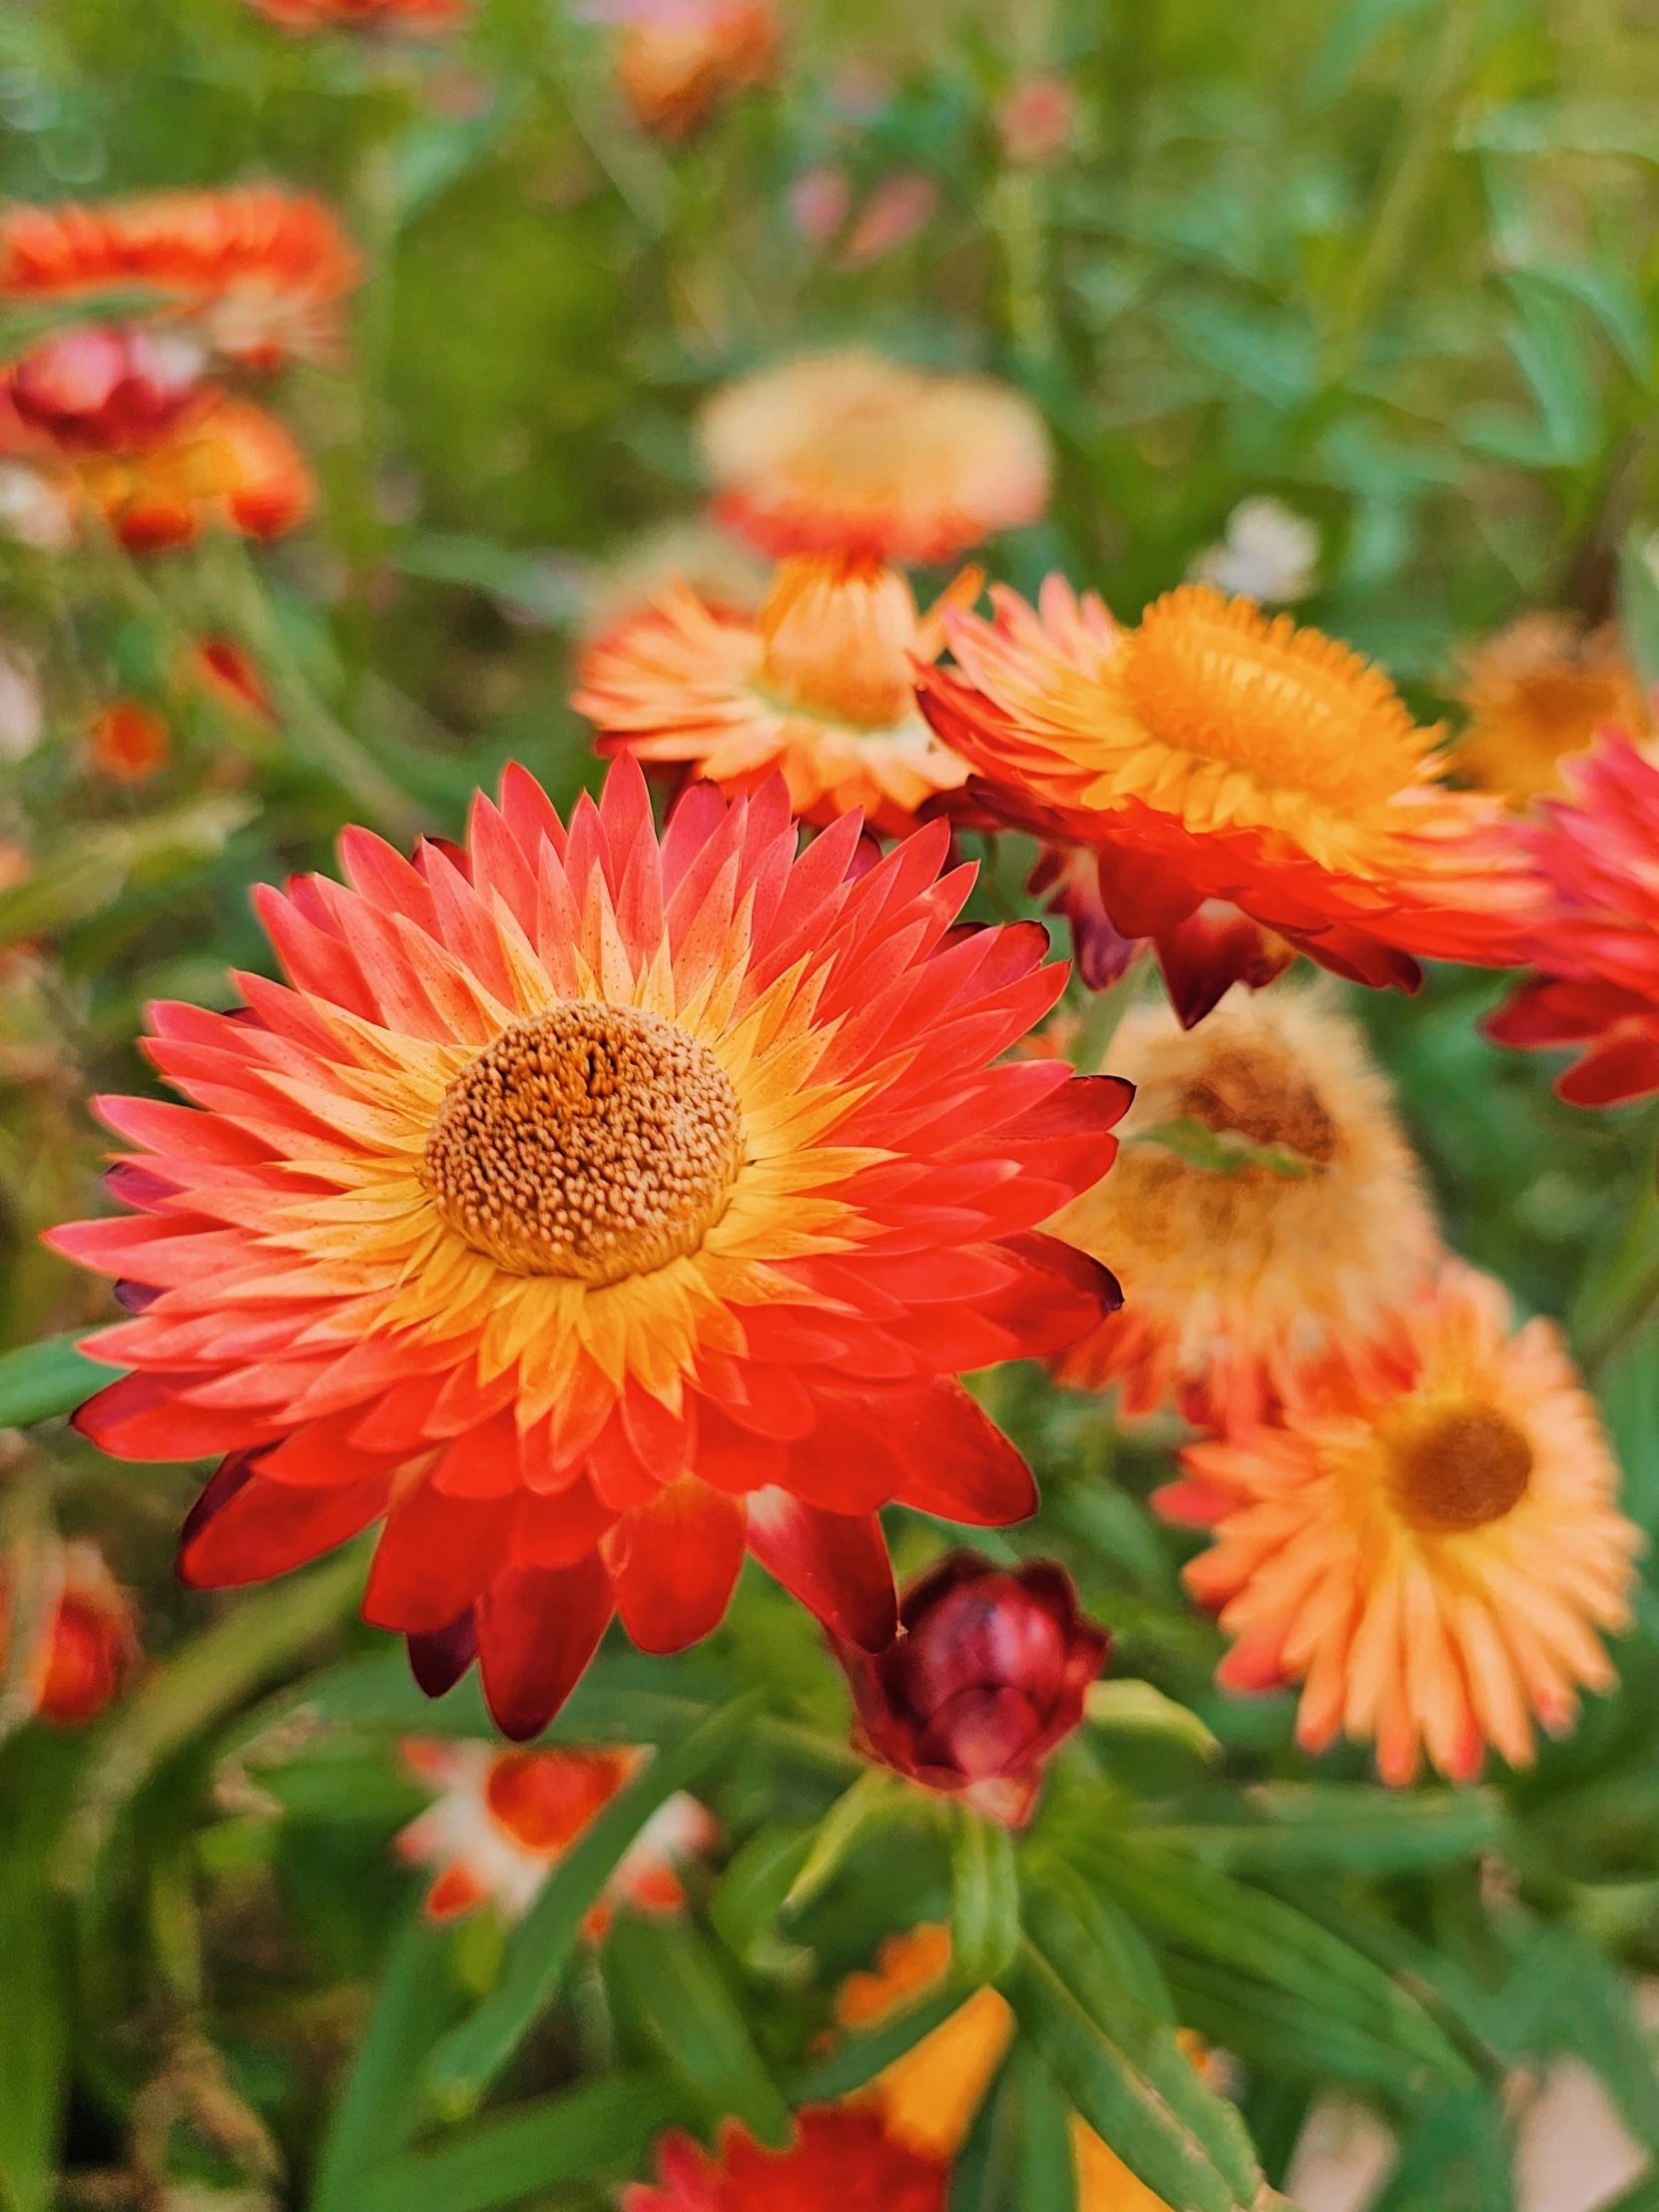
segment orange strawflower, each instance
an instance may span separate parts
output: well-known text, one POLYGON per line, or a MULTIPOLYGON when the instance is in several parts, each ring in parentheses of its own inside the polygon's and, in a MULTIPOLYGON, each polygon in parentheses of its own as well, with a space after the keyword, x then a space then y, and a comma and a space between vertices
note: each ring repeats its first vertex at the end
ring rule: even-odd
POLYGON ((124 783, 145 782, 169 762, 172 744, 167 722, 158 712, 136 701, 125 699, 111 703, 94 717, 88 729, 88 744, 94 763, 102 773, 124 783))
POLYGON ((1520 806, 1537 796, 1562 792, 1561 761, 1590 748, 1602 728, 1615 728, 1636 739, 1648 736, 1653 723, 1642 686, 1612 624, 1592 630, 1570 615, 1535 611, 1524 613, 1466 657, 1458 693, 1470 717, 1452 760, 1459 776, 1520 806))
MULTIPOLYGON (((509 1921, 529 1910, 551 1872, 650 1756, 637 1748, 568 1748, 506 1753, 479 1742, 410 1739, 401 1747, 408 1770, 439 1793, 434 1803, 398 1835, 395 1846, 404 1861, 436 1870, 424 1904, 428 1918, 444 1922, 490 1902, 509 1921)), ((601 1939, 619 1903, 651 1916, 678 1913, 686 1904, 679 1865, 707 1851, 716 1840, 717 1826, 707 1809, 685 1793, 676 1793, 649 1818, 617 1865, 583 1925, 590 1941, 601 1939)))
POLYGON ((1606 1692, 1616 1677, 1597 1633, 1625 1629, 1641 1534, 1617 1509, 1619 1474, 1589 1399, 1552 1324, 1537 1318, 1516 1329, 1503 1288, 1457 1262, 1446 1263, 1435 1289, 1397 1316, 1386 1360, 1314 1362, 1287 1387, 1278 1417, 1187 1448, 1184 1478, 1156 1499, 1170 1517, 1215 1529, 1215 1544, 1185 1568, 1187 1586, 1234 1640, 1217 1680, 1236 1691, 1303 1683, 1297 1739, 1308 1752, 1324 1751, 1340 1734, 1375 1742, 1382 1780, 1400 1786, 1414 1780, 1422 1753, 1449 1779, 1471 1781, 1489 1744, 1515 1768, 1532 1762, 1534 1717, 1554 1736, 1572 1728, 1581 1688, 1606 1692))
POLYGON ((465 23, 469 11, 468 0, 248 0, 254 11, 290 35, 308 35, 332 29, 425 36, 442 34, 465 23))
POLYGON ((920 704, 937 732, 985 781, 970 788, 1001 818, 1044 836, 1061 854, 1092 858, 1105 915, 1124 939, 1151 938, 1177 974, 1200 955, 1179 941, 1213 902, 1236 910, 1237 930, 1214 929, 1206 988, 1185 977, 1183 1012, 1196 1020, 1233 980, 1251 975, 1281 940, 1356 982, 1416 987, 1419 955, 1499 965, 1517 960, 1541 894, 1495 799, 1448 789, 1435 733, 1417 728, 1385 677, 1339 643, 1203 586, 1185 585, 1153 603, 1135 629, 1119 630, 1099 600, 1050 577, 1035 609, 998 589, 994 625, 960 612, 945 617, 957 668, 918 671, 920 704))
POLYGON ((928 801, 965 783, 968 767, 937 742, 915 705, 912 661, 943 649, 942 604, 977 594, 979 574, 969 570, 925 619, 919 619, 909 585, 900 572, 858 561, 799 558, 782 563, 771 597, 755 618, 714 607, 678 587, 598 640, 583 659, 573 704, 598 727, 601 753, 627 752, 643 762, 680 764, 729 795, 752 791, 781 770, 797 816, 821 826, 856 808, 879 833, 904 834, 928 801))
POLYGON ((776 557, 807 553, 902 563, 945 562, 994 532, 1034 522, 1048 503, 1049 453, 1040 417, 1024 396, 987 378, 918 371, 859 348, 807 355, 736 382, 717 395, 703 413, 702 438, 718 515, 776 557))
POLYGON ((1386 1081, 1371 1061, 1358 1028, 1320 993, 1285 986, 1256 998, 1227 1000, 1200 1028, 1185 1032, 1167 1008, 1134 1008, 1113 1035, 1112 1064, 1137 1087, 1113 1171, 1054 1218, 1049 1229, 1112 1263, 1125 1288, 1125 1306, 1056 1363, 1061 1382, 1089 1388, 1118 1381, 1126 1413, 1138 1416, 1172 1403, 1194 1421, 1247 1418, 1267 1408, 1299 1363, 1339 1342, 1357 1358, 1393 1308, 1420 1291, 1438 1261, 1438 1236, 1418 1168, 1397 1123, 1386 1081))
POLYGON ((268 185, 220 191, 184 192, 129 198, 94 205, 12 206, 0 216, 0 299, 82 305, 102 293, 153 293, 157 315, 188 322, 220 354, 249 366, 269 369, 291 357, 326 359, 338 351, 342 301, 360 279, 361 262, 324 203, 268 185))
MULTIPOLYGON (((141 1659, 135 1602, 113 1575, 96 1545, 85 1540, 59 1544, 53 1539, 42 1586, 34 1592, 38 1614, 23 1666, 21 1686, 32 1714, 60 1726, 77 1726, 96 1718, 125 1688, 141 1659)), ((0 1677, 11 1670, 12 1615, 18 1583, 20 1553, 0 1563, 0 1677)))
POLYGON ((643 1648, 682 1649, 722 1619, 747 1549, 842 1636, 877 1651, 896 1633, 896 1599, 877 1510, 894 1498, 961 1523, 1023 1519, 1036 1501, 1029 1470, 956 1378, 1009 1356, 1049 1356, 1093 1326, 1117 1292, 1104 1270, 1035 1228, 1099 1171, 1125 1089, 1050 1063, 1002 1058, 1064 987, 1035 924, 952 933, 972 870, 939 877, 948 835, 934 825, 861 873, 852 817, 800 852, 782 783, 730 808, 702 787, 687 794, 660 840, 639 769, 623 761, 566 826, 524 771, 508 771, 499 809, 479 797, 464 852, 423 844, 413 865, 361 830, 342 840, 350 889, 315 875, 256 895, 291 985, 241 974, 242 1013, 160 1004, 149 1056, 200 1111, 147 1099, 103 1099, 100 1113, 136 1146, 117 1183, 137 1215, 59 1228, 54 1246, 154 1297, 136 1319, 89 1340, 96 1357, 134 1371, 80 1407, 78 1427, 121 1458, 226 1457, 187 1522, 180 1568, 194 1586, 242 1584, 287 1571, 385 1516, 365 1601, 368 1618, 407 1635, 423 1683, 446 1688, 478 1655, 491 1710, 509 1734, 538 1734, 580 1676, 615 1609, 643 1648))
POLYGON ((306 520, 315 502, 315 483, 303 456, 280 421, 251 401, 221 397, 203 415, 190 419, 179 434, 133 454, 88 454, 74 463, 71 472, 78 494, 100 514, 120 541, 131 551, 150 554, 190 543, 214 526, 264 540, 284 534, 306 520))
POLYGON ((597 0, 586 11, 590 17, 620 22, 625 26, 616 61, 618 85, 640 128, 672 143, 690 136, 738 92, 773 81, 782 59, 782 28, 773 0, 597 0))

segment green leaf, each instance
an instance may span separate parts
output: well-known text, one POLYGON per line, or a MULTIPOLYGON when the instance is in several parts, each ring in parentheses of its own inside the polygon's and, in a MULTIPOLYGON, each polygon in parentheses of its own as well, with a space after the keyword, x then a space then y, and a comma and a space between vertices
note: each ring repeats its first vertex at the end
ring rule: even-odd
POLYGON ((784 1899, 785 1914, 799 1913, 827 1887, 844 1862, 869 1835, 911 1811, 911 1794, 897 1777, 881 1767, 869 1765, 824 1816, 802 1865, 784 1899))
POLYGON ((1421 2005, 1365 1955, 1303 1914, 1216 1871, 1146 1843, 1096 1837, 1076 1854, 1080 1870, 1105 1887, 1138 1922, 1198 1956, 1282 1990, 1315 2015, 1351 2026, 1409 2061, 1456 2083, 1469 2078, 1465 2063, 1421 2005))
POLYGON ((87 1397, 116 1380, 125 1370, 103 1364, 81 1353, 76 1345, 90 1333, 81 1331, 43 1339, 0 1357, 0 1427, 25 1427, 75 1410, 87 1397))
POLYGON ((1404 2137, 1395 2167, 1372 2204, 1371 2212, 1442 2212, 1453 2204, 1462 2212, 1513 2212, 1512 2150, 1502 2111, 1490 2094, 1477 2090, 1443 2092, 1429 2102, 1404 2137))
POLYGON ((765 1701, 757 1691, 731 1702, 702 1723, 677 1749, 658 1756, 606 1810, 559 1863, 532 1910, 513 1936, 499 1982, 477 2009, 442 2041, 428 2069, 428 2088, 438 2110, 453 2116, 471 2109, 552 1999, 588 1912, 599 1897, 614 1868, 645 1822, 670 1796, 696 1782, 730 1751, 765 1701))
POLYGON ((1659 164, 1659 124, 1650 105, 1606 100, 1538 100, 1489 109, 1470 118, 1458 132, 1458 150, 1522 156, 1565 152, 1624 155, 1659 164))
POLYGON ((752 1971, 778 1977, 802 1976, 810 1969, 813 1952, 808 1947, 785 1940, 776 1930, 785 1897, 810 1851, 814 1831, 809 1825, 767 1825, 748 1839, 730 1861, 709 1902, 709 1918, 716 1932, 735 1957, 752 1971))
POLYGON ((0 944, 10 944, 78 922, 113 905, 131 880, 155 883, 187 874, 222 852, 231 835, 253 819, 258 810, 253 799, 227 793, 211 793, 131 824, 102 823, 86 827, 60 843, 27 878, 0 893, 0 944))
POLYGON ((1092 1684, 1086 1696, 1085 1711, 1088 1722, 1103 1733, 1167 1739, 1182 1743, 1207 1761, 1221 1758, 1222 1746, 1200 1716, 1147 1682, 1125 1677, 1111 1677, 1092 1684))
POLYGON ((1020 1917, 1019 1881, 1012 1837, 1004 1826, 959 1803, 951 1853, 952 1899, 951 1905, 952 1954, 955 1970, 970 1986, 997 1979, 1010 1963, 1019 1940, 1020 1917))
POLYGON ((1009 2073, 1020 2111, 1017 2207, 1041 2208, 1041 2212, 1078 2212, 1078 2180, 1072 2142, 1070 2103, 1054 2073, 1033 2048, 1017 2043, 1010 2059, 1009 2073))
POLYGON ((1193 2099, 1177 2089, 1167 2057, 1171 2051, 1198 2095, 1213 2104, 1162 2022, 1149 2029, 1145 2017, 1126 2004, 1109 2028, 1075 1995, 1049 1957, 1027 1940, 1001 1985, 1028 2039, 1062 2085, 1082 2117, 1150 2189, 1183 2212, 1243 2212, 1256 2201, 1260 2175, 1230 2146, 1219 2164, 1215 2147, 1193 2125, 1186 2107, 1193 2099))
POLYGON ((1236 1130, 1215 1131, 1194 1118, 1178 1117, 1139 1129, 1123 1139, 1126 1144, 1159 1146, 1204 1171, 1230 1176, 1254 1167, 1290 1180, 1301 1180, 1322 1172, 1317 1164, 1282 1144, 1257 1145, 1236 1130))
POLYGON ((366 1574, 367 1552, 355 1544, 315 1569, 239 1600, 232 1611, 173 1652, 115 1712, 65 1833, 57 1870, 62 1886, 77 1892, 89 1888, 121 1812, 165 1758, 196 1738, 355 1610, 366 1574))
POLYGON ((1437 0, 1349 0, 1333 19, 1308 74, 1304 95, 1305 106, 1313 113, 1324 112, 1347 88, 1381 38, 1397 24, 1412 22, 1435 7, 1437 0))
POLYGON ((522 551, 480 538, 460 535, 414 535, 401 540, 392 556, 392 565, 404 575, 457 585, 486 595, 521 619, 548 626, 569 625, 583 617, 588 596, 579 573, 570 561, 522 551))
POLYGON ((534 2197, 563 2183, 589 2180, 606 2171, 624 2172, 637 2166, 648 2143, 677 2116, 677 2101, 663 2083, 647 2073, 613 2075, 491 2116, 455 2133, 436 2145, 392 2158, 360 2177, 350 2212, 481 2212, 534 2197))
POLYGON ((790 2108, 764 2063, 713 1952, 693 1925, 684 1919, 654 1921, 623 1915, 612 1933, 605 1956, 633 2010, 669 2068, 690 2091, 711 2123, 730 2116, 740 2119, 759 2140, 777 2147, 789 2140, 790 2108))
POLYGON ((832 2054, 798 2077, 792 2086, 791 2101, 795 2104, 831 2102, 865 2085, 953 2015, 974 1990, 952 1974, 921 1999, 901 2009, 874 2029, 843 2035, 832 2054))
POLYGON ((1265 1872, 1338 1869, 1370 1874, 1403 1873, 1441 1864, 1462 1862, 1500 1842, 1507 1824, 1502 1801, 1490 1790, 1424 1790, 1408 1794, 1362 1784, 1264 1784, 1245 1793, 1245 1809, 1253 1818, 1240 1821, 1236 1801, 1228 1801, 1229 1818, 1144 1830, 1150 1840, 1216 1868, 1265 1872))
POLYGON ((455 2015, 461 1999, 447 1967, 448 1936, 417 1912, 394 1940, 362 2041, 325 2135, 311 2199, 311 2212, 360 2212, 367 2169, 403 2147, 420 2117, 420 2068, 428 2052, 455 2015))

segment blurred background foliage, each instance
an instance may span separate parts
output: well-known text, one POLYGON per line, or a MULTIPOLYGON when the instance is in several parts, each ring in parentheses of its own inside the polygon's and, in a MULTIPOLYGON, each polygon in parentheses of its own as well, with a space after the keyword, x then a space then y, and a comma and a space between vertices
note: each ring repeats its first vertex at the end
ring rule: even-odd
MULTIPOLYGON (((13 0, 0 16, 0 196, 39 201, 274 177, 329 197, 369 259, 344 362, 289 371, 279 401, 323 487, 315 523, 268 551, 223 538, 142 565, 107 543, 59 554, 0 540, 0 644, 42 702, 0 715, 0 834, 23 858, 0 898, 0 1340, 19 1346, 105 1317, 98 1291, 37 1248, 40 1228, 97 1204, 92 1092, 147 1083, 133 1040, 150 996, 232 1003, 227 965, 265 965, 247 887, 326 859, 342 822, 458 833, 469 790, 520 758, 565 802, 597 772, 567 698, 572 650, 596 616, 674 565, 701 500, 691 415, 722 380, 787 347, 854 336, 919 361, 990 368, 1039 399, 1059 454, 1052 517, 992 547, 988 566, 1027 591, 1055 566, 1129 616, 1221 541, 1240 501, 1271 493, 1318 531, 1305 616, 1383 660, 1425 716, 1452 716, 1460 653, 1523 606, 1619 618, 1642 673, 1659 677, 1655 424, 1659 36, 1641 0, 797 0, 782 74, 678 146, 653 140, 618 100, 611 30, 547 0, 482 0, 465 31, 422 43, 284 37, 240 0, 13 0), (271 729, 220 706, 182 673, 182 654, 211 632, 255 655, 278 710, 271 729), (92 715, 119 694, 166 717, 169 758, 138 781, 102 774, 86 740, 92 715), (1035 158, 1009 143, 1009 97, 1044 72, 1071 87, 1066 131, 1035 158)), ((356 1558, 227 1601, 174 1590, 171 1545, 197 1471, 118 1469, 53 1422, 9 1443, 4 1535, 93 1532, 142 1600, 149 1674, 95 1731, 10 1726, 0 1768, 0 2195, 12 2212, 76 2205, 597 2206, 668 2115, 769 2110, 811 2077, 830 1990, 894 1926, 951 1913, 952 1868, 936 1827, 857 1832, 837 1876, 781 1933, 780 1901, 849 1779, 843 1697, 808 1618, 755 1576, 714 1643, 671 1668, 608 1649, 556 1734, 663 1743, 719 1812, 730 1854, 680 1935, 645 1929, 536 1982, 554 1922, 427 1930, 388 1840, 423 1801, 391 1756, 400 1731, 482 1731, 470 1688, 428 1712, 383 1644, 351 1625, 356 1558), (426 2055, 466 2019, 485 2120, 420 2097, 426 2055), (695 1731, 759 1684, 767 1719, 708 1751, 695 1731)), ((1381 2212, 1509 2207, 1511 2123, 1553 2053, 1590 2065, 1638 2146, 1659 2153, 1659 2080, 1629 1990, 1659 1968, 1659 1617, 1651 1593, 1619 1660, 1624 1684, 1528 1777, 1383 1801, 1357 1752, 1309 1768, 1290 1748, 1291 1700, 1227 1703, 1209 1687, 1220 1638, 1180 1600, 1181 1539, 1145 1511, 1173 1430, 1118 1433, 1104 1404, 1007 1372, 985 1385, 1044 1476, 1045 1515, 989 1548, 1062 1554, 1130 1674, 1199 1717, 1080 1740, 1053 1780, 1024 1869, 1086 1867, 1109 1971, 1225 2046, 1270 2180, 1283 2180, 1311 2104, 1335 2084, 1368 2101, 1402 2145, 1381 2212)), ((1495 981, 1446 970, 1417 999, 1360 1006, 1433 1177, 1451 1243, 1567 1326, 1605 1403, 1637 1520, 1659 1533, 1659 1250, 1651 1111, 1583 1115, 1552 1099, 1548 1070, 1480 1039, 1495 981)), ((1043 2102, 1015 2064, 960 2164, 958 2206, 1036 2205, 994 2133, 1042 2124, 1043 2102)), ((1017 850, 987 874, 980 911, 1023 906, 1017 850)), ((27 1423, 29 1383, 0 1364, 0 1416, 27 1423)), ((940 1533, 918 1521, 897 1530, 900 1564, 921 1564, 940 1533)), ((1634 2181, 1621 2212, 1659 2207, 1659 2181, 1634 2181)))

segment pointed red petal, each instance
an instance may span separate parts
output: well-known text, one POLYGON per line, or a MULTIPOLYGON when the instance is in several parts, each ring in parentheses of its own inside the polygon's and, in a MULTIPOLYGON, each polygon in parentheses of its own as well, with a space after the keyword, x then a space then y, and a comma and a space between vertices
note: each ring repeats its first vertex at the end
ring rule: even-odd
POLYGON ((871 1653, 886 1649, 897 1632, 896 1595, 884 1537, 877 1516, 831 1514, 793 1497, 785 1489, 773 1488, 756 1493, 749 1501, 749 1549, 775 1578, 836 1634, 871 1653))
POLYGON ((362 1609, 363 1617, 374 1625, 403 1632, 441 1631, 468 1609, 504 1561, 518 1504, 516 1496, 485 1500, 449 1497, 428 1479, 403 1495, 391 1511, 377 1546, 362 1609))
POLYGON ((548 1725, 580 1679, 608 1624, 613 1608, 609 1575, 596 1551, 574 1566, 560 1569, 510 1567, 497 1576, 476 1607, 477 1636, 484 1693, 492 1716, 505 1735, 520 1742, 537 1735, 548 1725))
POLYGON ((1037 1509, 1038 1495, 1031 1471, 1013 1444, 959 1383, 943 1381, 905 1400, 901 1414, 883 1406, 883 1425, 907 1444, 910 1467, 895 1501, 947 1520, 978 1526, 1003 1526, 1025 1519, 1037 1509))
POLYGON ((660 1653, 679 1651, 712 1631, 723 1617, 742 1565, 747 1515, 739 1501, 693 1477, 684 1477, 665 1489, 654 1504, 628 1516, 617 1532, 616 1597, 623 1624, 639 1649, 660 1653))
POLYGON ((288 1485, 263 1482, 256 1472, 182 1543, 178 1565, 179 1578, 190 1587, 213 1588, 239 1586, 283 1574, 331 1549, 358 1533, 385 1509, 391 1478, 384 1473, 340 1489, 304 1490, 288 1485))
POLYGON ((471 1607, 458 1619, 439 1631, 410 1633, 405 1642, 412 1676, 423 1693, 432 1699, 445 1695, 468 1671, 477 1655, 476 1626, 471 1607))

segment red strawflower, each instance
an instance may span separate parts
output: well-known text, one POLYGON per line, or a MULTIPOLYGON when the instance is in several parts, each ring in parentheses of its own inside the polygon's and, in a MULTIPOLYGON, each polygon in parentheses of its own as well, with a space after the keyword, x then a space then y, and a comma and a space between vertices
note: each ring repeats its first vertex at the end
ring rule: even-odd
POLYGON ((1013 1828, 1024 1824, 1033 1808, 1044 1761, 1082 1719, 1085 1694, 1106 1660, 1110 1637, 1079 1614, 1075 1590, 1065 1570, 1051 1561, 1030 1562, 1010 1573, 968 1549, 946 1556, 904 1591, 898 1611, 904 1634, 874 1657, 838 1639, 834 1643, 855 1698, 855 1741, 861 1751, 929 1789, 962 1796, 973 1807, 1013 1828))
POLYGON ((690 2137, 676 2132, 659 2143, 657 2186, 635 2184, 622 2191, 622 2212, 943 2212, 948 2174, 943 2162, 912 2149, 885 2131, 878 2113, 866 2107, 806 2108, 797 2115, 797 2138, 791 2147, 778 2153, 762 2149, 734 2122, 722 2129, 718 2159, 709 2158, 690 2137))
POLYGON ((1530 955, 1536 972, 1484 1025, 1494 1041, 1524 1049, 1583 1048, 1582 1057, 1557 1080, 1560 1097, 1583 1106, 1609 1106, 1659 1090, 1659 881, 1653 861, 1659 849, 1659 766, 1624 736, 1607 733, 1590 751, 1560 764, 1572 799, 1541 802, 1541 815, 1519 829, 1549 886, 1552 904, 1537 929, 1530 955))
POLYGON ((203 349, 184 333, 91 325, 55 336, 30 349, 9 368, 10 397, 19 419, 64 449, 118 452, 140 450, 173 430, 183 417, 205 405, 203 349))
POLYGON ((183 192, 127 198, 97 205, 11 206, 0 218, 0 297, 16 300, 82 300, 96 294, 140 290, 155 294, 158 313, 185 320, 219 353, 257 368, 273 368, 288 357, 327 358, 338 350, 341 301, 360 279, 361 263, 325 204, 270 185, 222 191, 183 192))
POLYGON ((880 1650, 895 1632, 895 1599, 876 1509, 893 1500, 980 1525, 1022 1518, 1036 1503, 1030 1471, 955 1379, 965 1369, 1069 1345, 1116 1302, 1110 1276, 1036 1227, 1107 1165, 1127 1086, 1004 1054, 1053 1003, 1065 980, 1038 925, 953 929, 972 870, 939 875, 948 831, 934 825, 858 873, 858 818, 848 816, 800 854, 782 782, 730 808, 704 786, 687 793, 660 843, 638 766, 623 761, 566 827, 527 773, 508 770, 499 809, 479 796, 466 851, 423 844, 412 865, 362 830, 341 840, 350 889, 316 876, 256 895, 292 987, 246 974, 239 1014, 162 1003, 150 1056, 201 1110, 108 1098, 99 1111, 139 1148, 114 1173, 138 1216, 59 1229, 57 1249, 158 1295, 139 1318, 92 1340, 96 1356, 137 1371, 82 1406, 77 1424, 108 1451, 137 1460, 227 1454, 187 1524, 180 1571, 203 1587, 282 1573, 386 1516, 365 1603, 369 1619, 407 1634, 422 1681, 445 1688, 480 1651, 486 1697, 508 1734, 539 1731, 577 1680, 615 1608, 643 1648, 682 1649, 720 1621, 747 1548, 848 1642, 880 1650))

